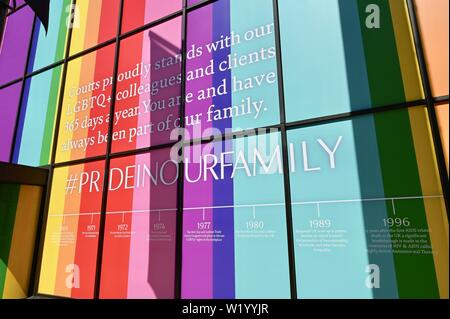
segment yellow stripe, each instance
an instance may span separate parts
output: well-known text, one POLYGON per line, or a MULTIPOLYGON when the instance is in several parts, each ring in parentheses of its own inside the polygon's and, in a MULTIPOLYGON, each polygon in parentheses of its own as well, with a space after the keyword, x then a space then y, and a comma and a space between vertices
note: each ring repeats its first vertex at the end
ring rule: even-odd
POLYGON ((42 193, 42 188, 35 186, 21 186, 18 202, 10 252, 4 287, 3 298, 8 299, 17 299, 27 297, 32 264, 36 233, 42 193))
MULTIPOLYGON (((89 130, 79 128, 74 131, 67 131, 64 123, 73 123, 76 118, 79 122, 79 127, 85 116, 89 117, 90 111, 89 109, 85 111, 75 114, 68 109, 69 106, 73 107, 83 98, 89 99, 93 94, 83 94, 79 97, 75 96, 70 97, 70 91, 84 85, 88 85, 93 80, 94 76, 96 61, 96 53, 94 52, 69 62, 66 84, 61 122, 59 134, 58 150, 56 156, 56 162, 63 162, 78 158, 84 157, 85 153, 83 149, 79 149, 71 151, 62 151, 62 144, 69 141, 82 139, 88 136, 89 130)), ((73 54, 82 50, 90 43, 95 42, 98 37, 99 23, 101 7, 101 1, 96 1, 90 2, 84 1, 78 4, 80 27, 73 29, 70 52, 73 54)))
POLYGON ((405 1, 391 0, 389 2, 391 11, 397 47, 399 56, 404 88, 407 101, 410 101, 424 99, 424 95, 416 53, 407 8, 405 1))
MULTIPOLYGON (((90 17, 89 12, 89 1, 85 0, 78 0, 76 4, 77 11, 78 17, 74 20, 80 24, 78 25, 74 25, 74 28, 72 30, 72 37, 71 41, 70 56, 81 51, 85 48, 85 40, 87 36, 87 26, 90 17)), ((94 30, 89 30, 90 33, 94 30)), ((92 2, 97 2, 96 0, 92 2)))
MULTIPOLYGON (((71 297, 72 288, 66 285, 66 279, 68 275, 66 271, 68 265, 74 264, 77 242, 78 216, 66 216, 63 220, 63 224, 67 230, 65 231, 73 234, 73 240, 67 240, 64 246, 59 250, 59 254, 55 287, 55 294, 58 296, 71 297)), ((77 190, 72 191, 74 192, 65 195, 64 214, 72 214, 80 211, 81 195, 77 190)), ((69 175, 75 175, 80 176, 80 173, 84 171, 84 165, 79 165, 77 166, 73 166, 69 168, 69 175)))
MULTIPOLYGON (((49 157, 49 161, 51 160, 53 153, 53 148, 55 136, 55 132, 59 129, 56 125, 56 116, 54 116, 53 121, 53 130, 51 139, 49 157)), ((61 96, 61 84, 63 80, 63 75, 62 68, 60 74, 59 78, 59 82, 56 103, 56 107, 55 105, 56 112, 59 105, 61 96)), ((67 31, 65 38, 64 48, 66 48, 68 39, 69 28, 67 31)))
MULTIPOLYGON (((423 195, 430 196, 443 193, 438 178, 439 174, 436 162, 435 150, 432 142, 428 116, 426 109, 422 107, 418 107, 409 110, 411 126, 413 134, 416 154, 423 195)), ((446 209, 443 199, 426 199, 424 201, 428 225, 430 232, 430 238, 432 246, 435 266, 441 298, 449 299, 449 267, 448 263, 449 257, 449 248, 448 237, 449 233, 448 226, 448 222, 445 211, 446 209)))
MULTIPOLYGON (((427 111, 423 106, 409 109, 410 120, 422 190, 423 196, 432 196, 438 194, 442 194, 442 190, 438 177, 439 175, 435 151, 433 144, 427 111)), ((392 13, 398 52, 399 54, 405 92, 405 95, 408 101, 420 99, 424 96, 420 79, 420 76, 406 5, 404 1, 390 0, 390 7, 392 13)), ((439 288, 441 298, 449 298, 449 268, 448 261, 449 255, 448 251, 449 247, 448 240, 448 223, 445 213, 446 208, 442 199, 426 199, 424 202, 432 247, 436 272, 439 288)))
MULTIPOLYGON (((52 236, 60 233, 63 217, 61 216, 48 216, 42 260, 38 292, 45 294, 53 295, 55 288, 57 269, 60 245, 59 240, 52 236)), ((56 214, 60 215, 63 213, 65 204, 65 189, 64 187, 69 169, 68 167, 56 169, 53 179, 51 199, 49 210, 50 214, 56 214)))
MULTIPOLYGON (((83 58, 79 58, 69 62, 67 72, 61 120, 56 158, 56 162, 63 162, 71 160, 71 151, 62 151, 62 145, 67 142, 73 140, 73 132, 66 130, 65 125, 67 123, 72 123, 76 117, 72 111, 79 99, 75 96, 70 97, 70 91, 74 89, 76 90, 80 85, 80 78, 82 74, 82 62, 83 58), (69 110, 69 106, 72 107, 72 110, 69 110)), ((77 4, 77 9, 76 13, 78 14, 76 21, 80 22, 80 26, 74 25, 72 31, 72 35, 70 47, 70 55, 80 51, 84 48, 88 15, 87 5, 77 4)))

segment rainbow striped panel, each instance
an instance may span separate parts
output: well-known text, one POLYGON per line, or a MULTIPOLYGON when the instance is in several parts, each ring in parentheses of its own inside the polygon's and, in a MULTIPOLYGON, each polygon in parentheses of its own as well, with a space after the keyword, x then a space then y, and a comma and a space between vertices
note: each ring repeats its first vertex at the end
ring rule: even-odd
POLYGON ((368 1, 308 0, 302 1, 288 0, 280 2, 280 20, 287 120, 290 122, 366 109, 376 107, 423 99, 424 95, 422 90, 406 2, 402 0, 384 0, 368 1))
POLYGON ((40 21, 36 20, 33 33, 32 44, 28 64, 28 73, 41 69, 55 62, 61 61, 64 57, 67 40, 68 32, 67 24, 69 16, 69 10, 71 6, 71 0, 64 0, 60 1, 54 1, 50 3, 49 12, 49 20, 48 31, 46 32, 40 21))
POLYGON ((292 192, 297 284, 299 298, 383 298, 448 298, 448 223, 426 109, 422 106, 406 109, 358 117, 354 119, 293 130, 288 133, 291 169, 291 188, 292 192))
POLYGON ((13 162, 18 164, 32 166, 44 166, 50 163, 53 142, 56 113, 59 99, 60 89, 60 84, 62 67, 60 66, 27 79, 24 90, 17 131, 13 162))
MULTIPOLYGON (((314 126, 289 132, 289 142, 295 145, 304 142, 319 155, 309 155, 307 168, 296 174, 291 174, 293 201, 300 204, 293 207, 298 296, 304 298, 448 298, 448 222, 445 216, 445 210, 427 112, 422 106, 355 118, 352 120, 314 126), (339 233, 331 247, 319 248, 305 244, 306 236, 314 231, 339 233), (335 163, 327 158, 327 151, 333 150, 340 137, 341 148, 336 151, 335 163), (321 226, 329 229, 314 229, 321 226), (317 141, 321 140, 328 149, 317 141), (321 277, 317 278, 318 268, 321 277), (332 270, 326 265, 333 265, 332 270)), ((339 92, 349 101, 359 101, 351 105, 377 105, 415 100, 423 96, 411 39, 404 1, 375 1, 385 13, 390 12, 391 18, 382 19, 386 27, 392 22, 390 34, 362 28, 363 52, 367 67, 365 77, 357 76, 347 82, 348 89, 339 92)), ((351 59, 347 65, 347 71, 352 69, 354 74, 362 74, 364 68, 356 62, 363 60, 351 59)), ((358 1, 358 7, 353 7, 353 11, 363 17, 363 10, 369 3, 358 1)), ((340 7, 336 7, 337 19, 345 4, 340 2, 340 7)), ((297 102, 289 101, 287 105, 292 111, 297 102)), ((349 11, 352 2, 345 2, 349 11)), ((361 25, 366 22, 361 17, 361 25)))
POLYGON ((119 14, 120 0, 77 0, 72 15, 72 35, 70 51, 70 55, 73 55, 77 53, 90 48, 96 45, 112 39, 116 37, 119 14))
POLYGON ((30 282, 35 244, 39 215, 41 204, 42 188, 37 186, 0 184, 0 299, 18 299, 27 297, 29 293, 30 282))
POLYGON ((193 11, 188 14, 187 43, 187 81, 186 85, 187 95, 192 94, 191 100, 186 103, 186 114, 185 122, 186 130, 185 139, 192 139, 224 133, 274 125, 280 122, 276 56, 272 0, 251 0, 247 1, 229 0, 220 0, 212 4, 193 11))
POLYGON ((121 41, 121 48, 119 58, 119 69, 116 107, 112 148, 113 153, 169 143, 171 133, 179 121, 179 108, 181 101, 181 18, 177 18, 168 22, 125 39, 121 41))
POLYGON ((182 288, 182 299, 290 299, 290 281, 288 257, 287 234, 282 167, 280 133, 270 134, 186 147, 185 154, 183 225, 182 288))
POLYGON ((102 196, 104 169, 104 162, 93 162, 80 165, 55 169, 51 193, 50 203, 46 226, 44 245, 40 269, 38 292, 42 294, 65 297, 88 299, 92 299, 94 295, 96 265, 102 196))
POLYGON ((115 49, 115 45, 110 45, 69 62, 67 73, 57 147, 56 162, 63 162, 92 157, 105 154, 107 144, 106 140, 109 118, 111 89, 115 49))
MULTIPOLYGON (((24 165, 33 166, 44 166, 49 164, 50 160, 53 141, 56 112, 59 100, 62 71, 62 67, 57 67, 26 80, 22 100, 16 138, 13 162, 24 165)), ((67 43, 68 29, 66 23, 67 18, 66 9, 70 6, 71 0, 51 1, 48 33, 44 29, 38 19, 35 23, 28 63, 28 74, 63 59, 67 43)))
POLYGON ((173 299, 175 290, 175 263, 177 184, 178 169, 177 164, 171 161, 169 149, 162 149, 146 154, 115 159, 111 162, 110 181, 104 240, 100 298, 108 299, 173 299))
MULTIPOLYGON (((25 88, 18 128, 17 140, 14 155, 14 162, 21 164, 35 166, 45 166, 50 161, 56 111, 59 100, 60 92, 59 88, 62 74, 62 68, 58 67, 52 70, 42 73, 28 80, 25 88)), ((72 8, 70 0, 52 2, 50 10, 49 30, 46 34, 38 20, 36 23, 28 67, 29 72, 39 69, 64 58, 68 32, 67 25, 70 19, 69 14, 72 8)), ((114 27, 118 22, 112 18, 112 11, 117 11, 114 4, 102 9, 102 1, 94 1, 88 5, 82 1, 76 4, 72 41, 72 54, 106 39, 113 37, 113 33, 101 31, 101 27, 114 27), (94 26, 81 23, 82 16, 97 25, 92 30, 94 26), (86 27, 90 28, 87 34, 86 27)), ((71 78, 73 73, 68 74, 71 78)))

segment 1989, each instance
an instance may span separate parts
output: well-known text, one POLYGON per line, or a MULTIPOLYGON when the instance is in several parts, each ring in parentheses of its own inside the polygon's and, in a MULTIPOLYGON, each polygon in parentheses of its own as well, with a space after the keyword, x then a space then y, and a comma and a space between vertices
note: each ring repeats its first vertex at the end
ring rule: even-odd
POLYGON ((310 228, 319 229, 325 229, 330 228, 332 224, 330 219, 313 219, 315 220, 310 220, 309 223, 310 228))

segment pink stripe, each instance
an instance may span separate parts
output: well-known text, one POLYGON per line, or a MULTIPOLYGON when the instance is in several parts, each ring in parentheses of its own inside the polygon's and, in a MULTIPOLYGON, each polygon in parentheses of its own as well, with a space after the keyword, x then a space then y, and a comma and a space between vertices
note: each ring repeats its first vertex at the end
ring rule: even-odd
MULTIPOLYGON (((150 42, 148 36, 148 31, 145 31, 143 36, 142 57, 142 61, 144 64, 151 64, 150 57, 150 48, 151 50, 150 42)), ((150 146, 150 135, 146 133, 146 135, 138 137, 136 143, 138 148, 142 148, 150 146)), ((142 112, 138 119, 138 126, 142 126, 150 123, 150 114, 146 114, 142 112)), ((149 21, 152 9, 151 11, 149 4, 150 0, 147 0, 145 10, 145 21, 149 21)), ((140 100, 141 110, 143 105, 143 101, 150 100, 151 96, 150 93, 140 95, 140 100)), ((141 84, 149 83, 151 80, 151 76, 146 77, 145 79, 143 75, 141 78, 141 84)))
MULTIPOLYGON (((155 293, 148 281, 149 265, 149 248, 150 250, 148 237, 150 233, 150 213, 135 213, 132 218, 132 227, 131 227, 133 234, 131 238, 130 247, 128 285, 128 298, 134 299, 139 298, 156 298, 155 293)), ((148 210, 150 206, 149 193, 148 187, 142 187, 134 190, 133 199, 133 211, 140 210, 148 210)), ((136 156, 136 165, 150 164, 149 155, 145 154, 143 155, 136 156)))

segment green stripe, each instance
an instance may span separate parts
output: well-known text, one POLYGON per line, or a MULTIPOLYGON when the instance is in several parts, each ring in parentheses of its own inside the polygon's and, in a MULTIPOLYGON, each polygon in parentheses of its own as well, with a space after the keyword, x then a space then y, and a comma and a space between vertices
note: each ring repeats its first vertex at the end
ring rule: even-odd
MULTIPOLYGON (((49 103, 47 107, 47 111, 41 151, 40 162, 40 166, 49 165, 51 154, 51 147, 54 131, 56 108, 57 110, 58 97, 61 74, 61 66, 53 70, 52 78, 50 87, 49 98, 49 103)), ((66 7, 70 4, 71 0, 65 0, 63 5, 59 24, 60 28, 59 32, 55 57, 55 61, 59 61, 64 57, 65 53, 67 34, 66 18, 67 19, 66 7)))
MULTIPOLYGON (((422 195, 420 181, 408 111, 404 109, 376 115, 375 119, 379 149, 386 197, 418 196, 422 195)), ((439 292, 432 254, 403 254, 399 253, 394 255, 396 267, 397 282, 400 298, 439 298, 439 292)), ((423 229, 428 229, 425 208, 423 200, 395 201, 396 216, 392 205, 387 205, 389 216, 393 218, 398 217, 402 218, 407 217, 411 220, 412 228, 423 229)), ((427 243, 431 246, 430 237, 426 236, 427 243)))
POLYGON ((6 276, 7 268, 10 250, 14 227, 16 213, 20 189, 20 185, 8 185, 0 184, 0 298, 3 294, 4 287, 6 276))
POLYGON ((60 82, 61 72, 61 67, 56 67, 53 71, 50 89, 49 93, 49 97, 46 117, 45 124, 44 133, 41 151, 40 164, 41 166, 48 165, 50 161, 52 140, 53 139, 55 122, 55 116, 57 107, 58 99, 58 95, 60 82))
POLYGON ((395 35, 393 27, 389 4, 388 0, 360 0, 358 2, 365 52, 367 63, 367 71, 369 75, 370 88, 372 97, 372 105, 377 106, 386 105, 403 102, 405 101, 405 95, 404 91, 400 64, 395 39, 395 35), (367 6, 373 4, 380 6, 381 24, 379 29, 368 29, 366 26, 366 18, 369 14, 366 11, 367 6))
POLYGON ((59 25, 60 27, 59 34, 56 51, 55 56, 55 61, 58 61, 64 58, 66 45, 66 40, 68 31, 67 27, 67 23, 68 13, 66 12, 66 8, 70 5, 71 1, 72 0, 64 0, 64 2, 61 13, 59 25))
MULTIPOLYGON (((404 102, 406 100, 391 14, 388 0, 362 0, 358 2, 360 15, 371 94, 372 105, 376 106, 404 102), (364 11, 369 4, 376 4, 380 7, 381 17, 381 29, 367 29, 365 21, 368 14, 364 11)), ((375 119, 385 197, 421 196, 422 192, 408 110, 404 109, 375 115, 375 119)), ((432 254, 412 254, 394 253, 399 298, 439 298, 439 293, 432 254)), ((391 202, 387 204, 388 213, 390 217, 409 217, 412 224, 410 228, 428 229, 424 204, 422 200, 395 201, 396 216, 391 202)), ((426 240, 430 245, 430 238, 426 235, 426 240)), ((390 235, 395 235, 394 229, 390 235)))

